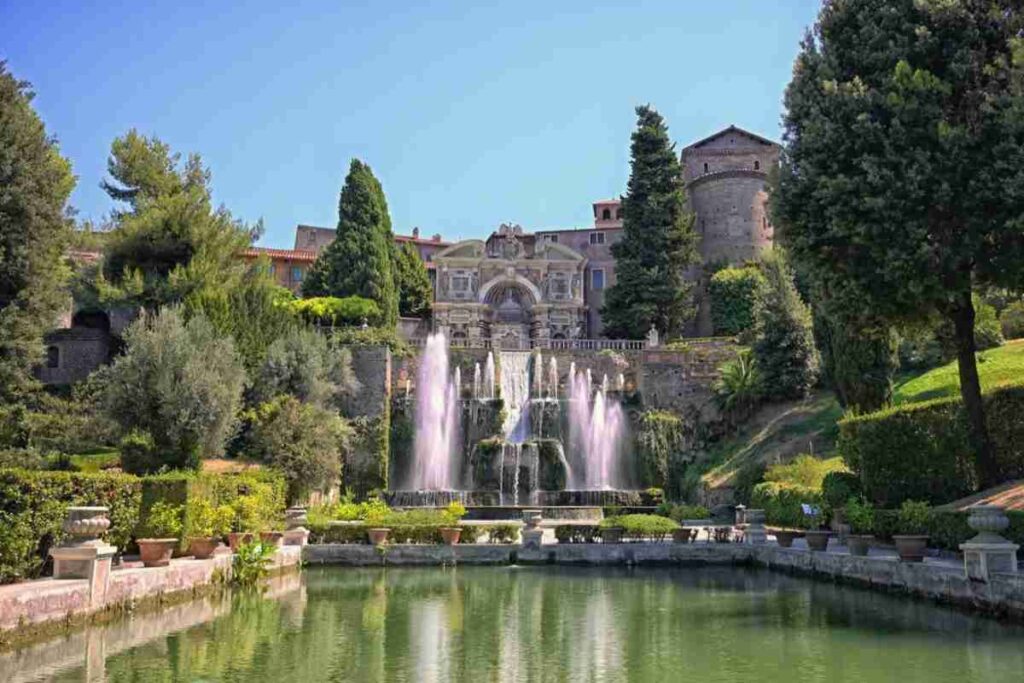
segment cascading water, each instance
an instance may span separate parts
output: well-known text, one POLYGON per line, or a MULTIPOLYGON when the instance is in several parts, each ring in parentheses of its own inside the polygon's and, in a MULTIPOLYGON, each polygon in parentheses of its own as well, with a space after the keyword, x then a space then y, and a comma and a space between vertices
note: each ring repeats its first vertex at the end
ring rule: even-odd
POLYGON ((458 367, 450 377, 449 368, 447 340, 441 332, 428 337, 417 376, 414 442, 414 459, 408 488, 415 490, 451 490, 457 488, 455 479, 458 468, 456 464, 460 413, 459 389, 460 385, 460 373, 458 367))
POLYGON ((500 387, 505 410, 505 416, 502 428, 504 439, 507 443, 523 443, 528 435, 529 419, 529 369, 531 352, 503 351, 500 357, 501 364, 500 387))
POLYGON ((495 399, 495 369, 493 353, 488 351, 485 366, 483 380, 483 398, 490 400, 495 399))
POLYGON ((552 399, 557 399, 558 395, 558 386, 559 380, 557 359, 553 356, 550 358, 549 377, 549 397, 552 399))
POLYGON ((481 368, 479 363, 475 363, 474 367, 473 386, 472 395, 473 399, 478 399, 482 398, 481 393, 482 389, 481 384, 481 368))
POLYGON ((621 405, 607 396, 608 380, 604 375, 600 388, 595 392, 592 387, 592 375, 590 369, 570 376, 569 392, 569 417, 570 449, 578 465, 569 470, 569 488, 597 490, 620 488, 623 475, 621 459, 621 442, 625 427, 625 420, 621 405))

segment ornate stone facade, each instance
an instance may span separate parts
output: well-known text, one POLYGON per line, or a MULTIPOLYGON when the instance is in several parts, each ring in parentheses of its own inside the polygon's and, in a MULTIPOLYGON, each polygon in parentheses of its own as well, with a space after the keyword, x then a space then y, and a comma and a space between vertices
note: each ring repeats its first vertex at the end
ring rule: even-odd
POLYGON ((519 225, 504 224, 485 241, 468 240, 457 243, 435 255, 437 274, 434 309, 435 329, 446 332, 452 340, 466 340, 474 345, 486 340, 501 348, 530 348, 532 344, 583 337, 586 333, 586 308, 583 292, 583 279, 587 261, 584 256, 565 245, 537 239, 536 235, 525 233, 519 225))

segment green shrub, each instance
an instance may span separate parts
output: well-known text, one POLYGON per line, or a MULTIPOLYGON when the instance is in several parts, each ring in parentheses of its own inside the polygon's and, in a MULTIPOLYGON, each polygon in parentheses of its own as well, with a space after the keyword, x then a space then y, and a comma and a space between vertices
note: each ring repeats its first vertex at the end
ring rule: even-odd
POLYGON ((358 392, 360 385, 353 370, 351 351, 341 346, 327 337, 309 328, 298 328, 289 331, 271 343, 266 352, 265 360, 256 370, 250 397, 252 404, 269 402, 283 394, 290 395, 301 401, 337 411, 358 392))
POLYGON ((186 515, 191 520, 190 538, 220 538, 225 536, 230 532, 234 518, 234 509, 229 505, 215 506, 210 500, 196 497, 190 500, 186 509, 186 515))
POLYGON ((442 522, 448 526, 456 526, 459 522, 467 513, 466 509, 459 501, 452 501, 442 512, 442 522))
POLYGON ((276 551, 273 545, 257 542, 243 543, 237 550, 233 559, 232 576, 232 583, 245 588, 254 588, 268 575, 271 561, 276 551))
POLYGON ((656 514, 669 518, 678 523, 682 523, 683 520, 694 519, 709 519, 710 513, 706 507, 697 505, 677 504, 666 504, 657 507, 656 514))
POLYGON ((842 508, 849 499, 860 495, 862 490, 859 478, 854 473, 843 471, 832 471, 825 475, 821 485, 823 501, 832 509, 842 508))
POLYGON ((556 539, 560 543, 594 543, 599 536, 599 527, 596 525, 589 525, 568 524, 564 525, 557 525, 554 529, 556 539))
POLYGON ((928 533, 930 510, 927 503, 919 501, 906 500, 902 504, 899 510, 897 520, 899 533, 906 535, 922 535, 928 533))
POLYGON ((679 528, 678 524, 672 520, 661 516, 648 514, 629 514, 603 519, 600 524, 599 528, 622 528, 624 538, 637 541, 647 539, 658 541, 662 541, 675 530, 679 528))
POLYGON ((779 481, 765 481, 755 486, 751 497, 750 508, 765 509, 766 521, 770 524, 784 527, 801 528, 813 526, 813 521, 808 519, 803 513, 801 504, 819 506, 823 503, 820 490, 799 484, 779 481))
MULTIPOLYGON (((909 498, 940 504, 957 499, 977 490, 978 482, 975 459, 968 439, 966 418, 959 398, 946 398, 897 406, 881 411, 840 421, 839 453, 860 477, 866 496, 879 506, 895 506, 909 498)), ((998 387, 983 394, 987 424, 994 448, 1000 480, 1024 477, 1024 420, 1019 419, 1024 412, 1024 385, 998 387)))
POLYGON ((669 482, 670 471, 673 462, 682 456, 685 445, 683 423, 682 419, 671 412, 658 410, 646 410, 640 416, 636 439, 638 461, 643 485, 665 487, 669 482))
POLYGON ((743 349, 737 353, 737 357, 721 365, 718 370, 718 377, 712 385, 717 405, 734 425, 737 420, 746 418, 760 401, 763 393, 763 379, 750 349, 743 349))
POLYGON ((180 538, 183 526, 183 506, 173 504, 163 501, 159 501, 149 510, 144 522, 138 531, 138 537, 143 538, 180 538))
POLYGON ((334 543, 345 544, 364 544, 368 542, 367 533, 367 525, 363 523, 315 523, 311 520, 306 527, 311 531, 309 542, 316 544, 330 544, 334 543))
POLYGON ((308 322, 330 326, 339 325, 361 325, 365 323, 374 327, 378 326, 384 321, 380 309, 376 301, 358 296, 341 297, 313 297, 295 300, 287 303, 291 310, 308 322))
POLYGON ((492 543, 515 543, 518 539, 520 531, 519 525, 515 524, 508 523, 504 524, 497 524, 487 525, 486 529, 489 535, 489 541, 492 543))
POLYGON ((846 470, 845 463, 839 458, 820 459, 808 454, 800 454, 788 463, 779 463, 771 465, 765 470, 764 481, 797 485, 821 491, 826 476, 833 472, 841 472, 846 470))
POLYGON ((853 534, 866 535, 873 533, 874 529, 875 513, 873 507, 862 498, 858 496, 852 496, 846 502, 844 506, 844 516, 847 524, 849 524, 853 534))
POLYGON ((999 320, 1001 327, 1003 336, 1007 339, 1017 339, 1024 338, 1024 301, 1017 301, 1008 304, 999 316, 999 320))
POLYGON ((141 499, 141 480, 130 475, 102 473, 92 474, 4 469, 0 473, 0 584, 39 576, 46 563, 49 548, 62 542, 65 538, 62 528, 68 506, 107 506, 110 510, 111 527, 104 538, 123 552, 129 544, 138 522, 141 499))
POLYGON ((715 335, 736 336, 751 329, 754 322, 754 304, 768 283, 758 267, 753 265, 744 267, 731 267, 720 270, 711 277, 708 288, 711 305, 711 317, 715 335))

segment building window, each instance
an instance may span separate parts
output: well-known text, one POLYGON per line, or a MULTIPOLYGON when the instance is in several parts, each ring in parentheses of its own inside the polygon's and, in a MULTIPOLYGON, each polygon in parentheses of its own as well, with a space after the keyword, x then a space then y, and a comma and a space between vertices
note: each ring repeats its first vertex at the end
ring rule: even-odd
POLYGON ((594 290, 603 290, 605 285, 604 280, 604 269, 595 269, 591 271, 591 288, 594 290))
POLYGON ((548 241, 555 243, 558 243, 558 235, 548 235, 547 237, 548 241))
POLYGON ((620 208, 616 210, 616 219, 618 220, 622 220, 623 218, 623 210, 624 209, 620 208))
POLYGON ((703 169, 704 173, 707 173, 709 170, 708 162, 707 164, 706 161, 703 165, 703 169))
POLYGON ((589 235, 589 240, 591 245, 599 245, 605 243, 605 234, 602 232, 594 232, 589 235))
POLYGON ((760 169, 760 165, 758 160, 755 160, 754 163, 754 170, 758 170, 760 169))
POLYGON ((291 277, 293 282, 301 282, 303 278, 303 270, 299 267, 295 266, 291 268, 291 277))
POLYGON ((611 213, 610 209, 606 208, 602 211, 602 220, 610 220, 611 218, 611 213))
POLYGON ((46 368, 59 368, 60 360, 60 349, 56 346, 48 346, 46 352, 46 368))

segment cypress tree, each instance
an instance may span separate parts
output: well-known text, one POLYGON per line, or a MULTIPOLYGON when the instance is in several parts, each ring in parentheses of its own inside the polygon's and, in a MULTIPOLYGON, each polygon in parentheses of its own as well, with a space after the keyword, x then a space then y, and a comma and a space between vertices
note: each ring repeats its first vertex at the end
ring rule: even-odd
POLYGON ((433 290, 426 267, 416 248, 410 242, 406 242, 400 247, 395 249, 395 266, 396 282, 399 292, 399 313, 403 316, 422 318, 429 314, 433 297, 433 290))
POLYGON ((303 295, 308 296, 359 296, 376 301, 381 309, 386 327, 394 327, 398 316, 398 298, 393 260, 393 237, 386 199, 381 186, 368 165, 354 158, 340 194, 339 205, 339 218, 335 240, 320 254, 303 285, 303 295))
POLYGON ((19 404, 38 386, 32 375, 32 369, 42 358, 44 332, 55 326, 60 308, 68 302, 64 286, 69 272, 62 254, 71 237, 71 224, 67 202, 75 183, 69 161, 60 155, 56 142, 48 136, 43 123, 31 106, 33 94, 28 83, 16 79, 0 60, 0 407, 19 404))
POLYGON ((624 219, 623 239, 612 246, 611 250, 616 260, 616 283, 608 289, 602 313, 606 337, 642 338, 653 325, 662 335, 678 334, 684 322, 693 315, 692 296, 693 285, 684 279, 685 270, 698 261, 697 238, 693 228, 694 216, 687 208, 680 166, 664 120, 658 112, 648 105, 637 107, 637 127, 631 138, 631 175, 623 201, 624 219))

